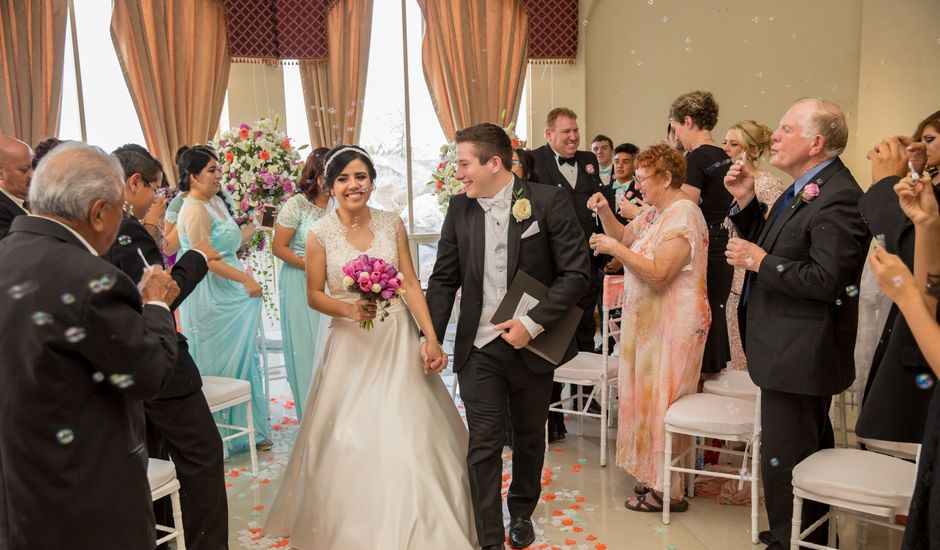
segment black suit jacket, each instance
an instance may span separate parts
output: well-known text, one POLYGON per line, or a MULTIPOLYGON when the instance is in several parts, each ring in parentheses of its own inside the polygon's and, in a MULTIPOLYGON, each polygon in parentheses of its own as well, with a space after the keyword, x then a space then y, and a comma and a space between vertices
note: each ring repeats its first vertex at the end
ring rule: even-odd
MULTIPOLYGON (((548 295, 527 314, 534 321, 549 330, 585 294, 589 284, 589 259, 583 243, 584 239, 567 196, 559 190, 546 186, 514 179, 514 194, 521 194, 531 202, 532 216, 520 223, 509 217, 507 282, 511 282, 517 271, 522 270, 549 287, 548 295), (521 236, 534 222, 538 222, 539 232, 522 240, 521 236)), ((442 229, 435 266, 428 283, 427 302, 438 338, 443 338, 450 316, 457 290, 462 289, 461 306, 458 319, 454 357, 454 372, 461 370, 471 352, 482 312, 485 234, 485 215, 477 201, 462 194, 451 198, 442 229)), ((521 350, 526 366, 535 372, 551 373, 556 366, 527 350, 521 350)), ((561 363, 568 361, 577 353, 573 338, 561 363)))
POLYGON ((4 193, 0 192, 0 239, 6 237, 15 218, 26 214, 27 213, 8 197, 4 193))
MULTIPOLYGON (((137 251, 141 250, 149 265, 163 265, 163 256, 156 241, 137 219, 128 216, 121 224, 116 242, 103 257, 129 276, 136 285, 143 277, 144 265, 137 251)), ((197 366, 188 352, 188 341, 182 333, 176 332, 179 349, 176 367, 171 377, 157 398, 162 399, 187 396, 201 389, 202 380, 197 366)), ((173 311, 181 304, 203 279, 208 272, 207 262, 199 252, 191 250, 181 256, 169 272, 181 291, 171 307, 173 311)))
MULTIPOLYGON (((596 287, 601 279, 600 271, 609 260, 610 256, 591 254, 588 244, 589 237, 595 233, 603 233, 603 229, 598 218, 587 207, 587 200, 597 192, 603 193, 609 204, 615 208, 613 186, 602 184, 599 174, 599 164, 595 155, 588 151, 576 151, 575 158, 578 167, 576 185, 573 189, 559 170, 554 151, 547 144, 532 151, 535 163, 534 170, 541 184, 554 186, 562 189, 573 206, 584 237, 583 249, 588 253, 592 267, 591 278, 592 287, 596 287)), ((579 304, 584 309, 592 309, 596 297, 594 292, 587 292, 579 304)))
POLYGON ((71 232, 49 219, 23 215, 14 221, 9 235, 0 245, 0 358, 0 549, 15 550, 72 548, 121 549, 153 548, 155 539, 154 517, 148 480, 142 401, 155 397, 172 370, 177 352, 173 315, 162 306, 142 304, 140 293, 129 278, 109 263, 91 254, 71 232), (88 285, 90 281, 105 282, 105 291, 95 292, 100 285, 88 285), (8 291, 17 284, 19 292, 8 291))
MULTIPOLYGON (((903 316, 893 304, 880 343, 875 352, 856 431, 859 436, 871 438, 918 443, 922 441, 929 402, 935 389, 923 390, 912 382, 920 374, 933 375, 903 316)), ((872 235, 884 234, 886 251, 899 255, 909 269, 913 270, 915 235, 913 224, 902 211, 893 187, 901 178, 889 177, 874 184, 859 200, 859 209, 872 235)), ((940 189, 933 189, 940 201, 940 189)))
MULTIPOLYGON (((857 206, 862 191, 840 159, 836 158, 812 180, 821 188, 819 195, 807 204, 794 199, 772 225, 763 216, 758 201, 754 200, 731 218, 743 238, 759 243, 768 253, 756 273, 748 271, 744 281, 749 293, 748 303, 739 305, 739 315, 746 319, 746 351, 750 376, 758 386, 782 392, 818 396, 830 396, 846 389, 854 379, 854 349, 857 326, 858 298, 848 296, 846 290, 851 285, 858 285, 870 238, 857 206)), ((771 218, 782 199, 782 195, 771 209, 771 218)))

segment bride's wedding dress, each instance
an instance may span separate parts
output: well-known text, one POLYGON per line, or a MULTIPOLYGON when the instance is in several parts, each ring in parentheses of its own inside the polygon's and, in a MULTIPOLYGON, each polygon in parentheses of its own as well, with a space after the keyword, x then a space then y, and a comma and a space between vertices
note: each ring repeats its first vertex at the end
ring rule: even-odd
MULTIPOLYGON (((335 317, 303 415, 297 439, 279 491, 264 526, 267 536, 291 536, 291 546, 302 550, 413 549, 469 549, 475 542, 466 458, 468 433, 441 378, 436 374, 425 375, 421 367, 418 329, 402 299, 394 298, 383 321, 375 320, 373 330, 361 330, 355 321, 335 317)), ((370 228, 375 238, 368 250, 359 251, 346 240, 346 231, 333 210, 312 226, 311 233, 325 249, 327 261, 327 283, 332 297, 353 303, 359 296, 342 288, 342 265, 363 253, 399 266, 396 237, 401 221, 396 214, 372 209, 370 228)))

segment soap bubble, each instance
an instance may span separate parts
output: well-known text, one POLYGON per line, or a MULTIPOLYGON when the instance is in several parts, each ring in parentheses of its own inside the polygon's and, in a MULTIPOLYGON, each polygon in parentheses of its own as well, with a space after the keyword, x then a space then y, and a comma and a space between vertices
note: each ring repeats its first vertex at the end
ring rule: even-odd
POLYGON ((77 343, 83 340, 86 336, 85 330, 80 327, 70 327, 65 333, 66 340, 70 343, 77 343))
POLYGON ((131 236, 125 235, 120 235, 117 240, 120 245, 125 246, 131 244, 132 240, 131 236))
POLYGON ((103 381, 105 377, 103 373, 99 371, 97 371, 92 374, 92 380, 97 383, 99 383, 103 381))
POLYGON ((15 300, 19 300, 26 295, 37 290, 39 287, 38 283, 34 281, 27 281, 22 283, 11 286, 8 290, 8 294, 15 300))
POLYGON ((770 459, 770 465, 775 468, 779 466, 779 459, 778 459, 775 457, 774 457, 770 459))
POLYGON ((53 322, 53 318, 51 314, 42 311, 38 311, 32 314, 31 318, 34 324, 38 326, 42 326, 50 324, 53 322))
POLYGON ((931 388, 934 383, 934 379, 929 373, 923 373, 916 376, 915 382, 918 387, 923 390, 927 390, 931 388))
POLYGON ((903 283, 903 278, 899 275, 895 275, 897 276, 893 276, 891 280, 893 285, 897 287, 900 287, 903 283))
POLYGON ((121 389, 126 389, 134 384, 133 376, 126 374, 112 374, 108 377, 110 383, 115 386, 121 389))
POLYGON ((70 429, 61 429, 56 432, 56 438, 58 442, 62 445, 67 445, 71 444, 74 440, 74 432, 70 429))
POLYGON ((850 297, 856 297, 859 295, 859 291, 858 287, 854 285, 849 285, 851 286, 846 287, 846 294, 850 297))
POLYGON ((64 293, 60 296, 60 300, 61 300, 63 304, 70 305, 74 303, 75 301, 75 297, 73 294, 69 293, 64 293))
POLYGON ((663 16, 661 19, 662 23, 668 23, 669 19, 668 16, 663 16))

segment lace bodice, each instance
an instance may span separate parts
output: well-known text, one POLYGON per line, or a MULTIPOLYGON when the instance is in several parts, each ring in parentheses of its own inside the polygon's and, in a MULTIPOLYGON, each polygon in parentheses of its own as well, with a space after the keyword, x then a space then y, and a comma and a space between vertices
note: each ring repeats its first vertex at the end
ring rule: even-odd
POLYGON ((398 269, 399 261, 397 242, 397 232, 403 228, 401 218, 395 213, 370 208, 371 218, 369 226, 375 238, 367 250, 359 250, 346 240, 347 230, 339 220, 335 210, 323 216, 311 226, 310 233, 326 251, 327 285, 331 294, 337 297, 347 293, 342 284, 343 275, 342 268, 348 261, 362 254, 375 258, 380 258, 398 269))

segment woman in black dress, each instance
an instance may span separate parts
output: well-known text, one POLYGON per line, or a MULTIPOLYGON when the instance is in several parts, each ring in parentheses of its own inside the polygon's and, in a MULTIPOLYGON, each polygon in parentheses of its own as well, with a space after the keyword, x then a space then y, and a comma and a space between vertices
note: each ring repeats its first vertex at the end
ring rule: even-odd
POLYGON ((713 139, 711 133, 718 120, 718 106, 711 92, 696 90, 681 95, 671 105, 669 119, 676 138, 686 152, 687 182, 681 189, 698 202, 708 227, 709 240, 706 285, 712 320, 705 346, 701 373, 708 374, 720 372, 731 361, 726 316, 724 308, 731 290, 734 269, 726 262, 725 251, 729 236, 724 221, 732 202, 732 197, 723 184, 724 177, 731 163, 731 159, 713 139))

